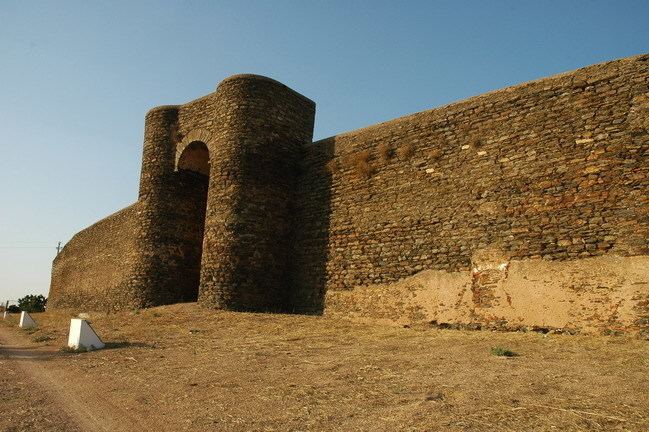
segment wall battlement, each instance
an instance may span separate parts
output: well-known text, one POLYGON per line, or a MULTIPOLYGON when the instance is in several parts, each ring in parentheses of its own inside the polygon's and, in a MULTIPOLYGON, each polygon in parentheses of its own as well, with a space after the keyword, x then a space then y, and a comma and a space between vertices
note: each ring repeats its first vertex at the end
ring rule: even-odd
POLYGON ((576 301, 598 319, 567 310, 560 320, 548 312, 546 320, 556 326, 597 327, 608 319, 610 327, 638 330, 649 324, 649 274, 633 270, 633 282, 620 282, 632 256, 634 269, 649 255, 649 56, 644 55, 600 64, 486 94, 312 143, 315 103, 276 81, 253 75, 236 75, 221 82, 215 92, 186 104, 153 108, 146 116, 139 201, 117 223, 96 225, 74 237, 54 261, 50 307, 101 308, 141 307, 192 300, 209 307, 242 310, 262 310, 318 313, 326 310, 373 317, 379 309, 396 319, 526 323, 529 317, 543 321, 532 303, 545 291, 542 304, 549 310, 576 301), (105 260, 107 244, 102 227, 109 227, 121 239, 123 266, 105 260), (512 281, 549 267, 560 273, 579 268, 579 278, 554 278, 573 287, 557 286, 551 274, 536 275, 534 281, 511 286, 512 281), (428 272, 441 272, 431 280, 404 291, 385 288, 428 272), (606 267, 592 287, 586 283, 584 262, 606 267), (383 292, 383 308, 374 307, 377 293, 383 292), (610 257, 617 265, 601 264, 610 257))

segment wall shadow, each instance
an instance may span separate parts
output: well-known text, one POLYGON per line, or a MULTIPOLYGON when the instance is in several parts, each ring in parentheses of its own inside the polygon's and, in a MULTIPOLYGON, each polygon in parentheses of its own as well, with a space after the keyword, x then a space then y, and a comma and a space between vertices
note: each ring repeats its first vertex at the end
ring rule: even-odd
POLYGON ((302 314, 322 314, 324 310, 327 276, 327 269, 331 207, 332 174, 327 168, 327 164, 333 157, 335 145, 335 136, 305 145, 302 149, 301 163, 298 170, 295 193, 291 206, 292 221, 291 256, 288 264, 290 289, 286 312, 302 314))
POLYGON ((155 275, 155 280, 149 283, 152 292, 150 305, 158 305, 197 301, 199 287, 202 249, 208 189, 209 155, 206 145, 196 140, 186 147, 179 161, 178 169, 164 174, 160 180, 162 185, 160 195, 156 197, 151 237, 153 251, 149 257, 150 267, 155 275))

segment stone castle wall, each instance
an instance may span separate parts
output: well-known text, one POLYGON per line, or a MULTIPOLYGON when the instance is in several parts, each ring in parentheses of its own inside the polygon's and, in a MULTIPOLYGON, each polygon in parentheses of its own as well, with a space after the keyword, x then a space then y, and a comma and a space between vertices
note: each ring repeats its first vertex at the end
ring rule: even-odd
MULTIPOLYGON (((469 275, 470 313, 458 319, 491 319, 487 312, 498 303, 496 293, 510 268, 526 268, 526 261, 569 263, 595 257, 649 256, 649 138, 649 56, 644 55, 601 64, 509 88, 311 143, 314 104, 281 84, 265 78, 243 75, 225 80, 213 94, 184 105, 155 108, 147 116, 137 229, 142 258, 132 276, 130 290, 141 294, 140 306, 194 299, 213 308, 321 312, 326 305, 343 313, 354 308, 343 296, 361 286, 384 286, 427 270, 469 275), (209 179, 185 178, 177 163, 185 148, 195 141, 204 142, 209 150, 209 179), (201 212, 206 193, 207 201, 204 236, 201 212)), ((649 286, 641 279, 623 295, 640 305, 631 313, 642 316, 649 286)), ((66 296, 68 280, 56 276, 73 258, 59 258, 55 263, 52 283, 54 296, 66 296)), ((424 289, 440 292, 453 284, 438 282, 424 289)), ((357 306, 365 300, 355 294, 357 306)))
POLYGON ((119 309, 137 304, 139 295, 133 285, 135 274, 133 270, 141 267, 142 250, 134 234, 138 232, 138 214, 141 210, 141 203, 135 203, 107 217, 78 233, 70 240, 56 257, 53 264, 52 279, 47 308, 71 308, 81 307, 89 309, 119 309))
POLYGON ((510 259, 537 258, 563 260, 597 256, 613 251, 623 254, 647 254, 649 250, 648 138, 637 112, 646 112, 649 74, 649 56, 591 66, 577 71, 524 84, 319 141, 307 147, 305 176, 300 181, 300 259, 303 285, 318 285, 324 290, 350 289, 360 285, 393 282, 426 269, 460 270, 471 268, 474 255, 484 248, 497 248, 510 259))

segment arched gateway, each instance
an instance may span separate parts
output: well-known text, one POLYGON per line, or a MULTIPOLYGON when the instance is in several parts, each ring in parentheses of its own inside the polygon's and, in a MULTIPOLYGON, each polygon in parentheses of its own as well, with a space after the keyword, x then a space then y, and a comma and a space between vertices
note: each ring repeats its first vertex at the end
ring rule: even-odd
POLYGON ((176 174, 180 187, 178 192, 184 196, 184 203, 187 213, 187 217, 185 221, 186 238, 184 244, 184 253, 186 257, 187 277, 181 297, 182 301, 196 301, 198 297, 203 240, 205 227, 205 219, 209 182, 210 163, 208 146, 201 141, 192 141, 183 147, 176 166, 176 174))

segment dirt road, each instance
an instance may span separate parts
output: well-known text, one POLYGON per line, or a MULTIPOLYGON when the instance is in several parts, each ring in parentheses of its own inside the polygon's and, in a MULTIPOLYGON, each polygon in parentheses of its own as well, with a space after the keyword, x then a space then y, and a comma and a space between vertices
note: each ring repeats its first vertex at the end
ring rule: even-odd
POLYGON ((0 327, 0 385, 3 390, 0 393, 0 432, 27 431, 33 432, 42 431, 72 432, 83 431, 116 431, 149 430, 150 422, 144 427, 138 418, 112 404, 110 395, 90 383, 84 384, 84 377, 75 375, 60 368, 55 361, 66 356, 53 346, 38 346, 5 327, 0 327))

